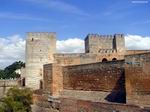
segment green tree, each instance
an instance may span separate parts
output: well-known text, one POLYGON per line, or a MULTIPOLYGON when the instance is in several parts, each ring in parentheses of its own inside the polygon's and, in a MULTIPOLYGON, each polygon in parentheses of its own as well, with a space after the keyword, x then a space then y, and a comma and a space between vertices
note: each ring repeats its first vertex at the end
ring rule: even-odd
POLYGON ((3 102, 2 107, 4 108, 0 108, 0 112, 31 112, 31 106, 30 106, 32 103, 32 94, 31 90, 27 88, 22 89, 16 88, 18 87, 14 87, 10 89, 9 89, 7 93, 6 97, 3 98, 2 101, 3 102))
POLYGON ((3 70, 0 70, 0 78, 3 79, 17 78, 18 78, 21 76, 15 72, 17 69, 22 69, 20 68, 25 67, 25 63, 21 62, 22 61, 18 61, 16 62, 15 62, 12 64, 8 66, 3 70))

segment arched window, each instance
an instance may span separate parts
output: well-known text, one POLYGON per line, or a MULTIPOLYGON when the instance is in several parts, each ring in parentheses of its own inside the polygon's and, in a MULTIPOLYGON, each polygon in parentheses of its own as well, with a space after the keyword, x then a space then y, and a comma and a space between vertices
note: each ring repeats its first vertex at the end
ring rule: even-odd
POLYGON ((116 61, 118 59, 114 58, 113 57, 112 61, 116 61))
POLYGON ((103 57, 102 62, 106 62, 107 60, 108 59, 104 58, 103 57))

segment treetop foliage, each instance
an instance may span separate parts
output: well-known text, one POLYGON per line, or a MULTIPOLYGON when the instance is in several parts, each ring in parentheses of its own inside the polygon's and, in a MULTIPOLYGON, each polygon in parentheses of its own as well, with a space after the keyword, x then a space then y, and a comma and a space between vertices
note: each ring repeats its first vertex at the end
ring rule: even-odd
POLYGON ((0 112, 31 112, 31 106, 30 106, 32 103, 32 91, 29 89, 28 88, 20 89, 16 87, 12 87, 14 88, 9 89, 7 93, 6 97, 4 97, 1 101, 2 103, 0 105, 1 105, 0 110, 0 112))
POLYGON ((22 69, 20 68, 25 67, 25 63, 21 62, 22 61, 19 61, 15 62, 12 64, 8 66, 3 70, 0 70, 0 79, 7 79, 14 78, 18 78, 21 76, 19 74, 15 72, 17 69, 22 69))

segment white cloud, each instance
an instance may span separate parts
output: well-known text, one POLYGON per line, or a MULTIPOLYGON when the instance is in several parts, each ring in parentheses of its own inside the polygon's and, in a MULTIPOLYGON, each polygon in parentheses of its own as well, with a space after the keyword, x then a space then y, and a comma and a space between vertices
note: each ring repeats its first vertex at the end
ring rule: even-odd
POLYGON ((0 68, 2 68, 14 62, 15 61, 22 60, 23 62, 24 58, 25 44, 25 40, 23 39, 18 35, 14 35, 9 37, 4 38, 0 37, 0 68))
POLYGON ((70 38, 72 39, 63 40, 59 41, 58 39, 57 44, 57 50, 58 52, 67 53, 72 53, 70 52, 75 53, 84 52, 84 40, 77 38, 70 38))
POLYGON ((149 37, 147 36, 143 37, 145 36, 133 35, 129 35, 129 34, 125 36, 125 41, 127 49, 129 49, 134 50, 132 49, 139 50, 144 50, 142 49, 146 50, 149 49, 150 51, 150 35, 149 37))
MULTIPOLYGON (((19 35, 12 35, 14 36, 6 37, 0 37, 0 68, 3 68, 9 65, 15 61, 19 61, 20 60, 24 61, 25 49, 25 39, 24 39, 19 35)), ((63 40, 58 40, 57 43, 57 52, 60 53, 83 53, 84 51, 84 40, 79 38, 69 38, 71 39, 63 40)), ((125 37, 126 47, 129 49, 140 49, 138 50, 146 49, 150 49, 150 37, 144 37, 137 35, 126 35, 125 37)))

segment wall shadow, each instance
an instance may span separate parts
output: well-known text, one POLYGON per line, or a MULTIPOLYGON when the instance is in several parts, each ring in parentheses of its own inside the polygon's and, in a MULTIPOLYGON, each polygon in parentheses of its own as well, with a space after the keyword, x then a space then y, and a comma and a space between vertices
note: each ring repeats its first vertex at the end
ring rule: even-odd
POLYGON ((105 99, 106 100, 109 102, 124 103, 126 103, 126 96, 125 81, 125 71, 123 68, 123 70, 120 77, 117 82, 115 86, 112 91, 105 99))

